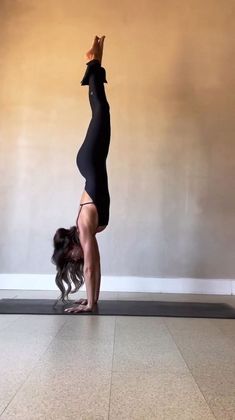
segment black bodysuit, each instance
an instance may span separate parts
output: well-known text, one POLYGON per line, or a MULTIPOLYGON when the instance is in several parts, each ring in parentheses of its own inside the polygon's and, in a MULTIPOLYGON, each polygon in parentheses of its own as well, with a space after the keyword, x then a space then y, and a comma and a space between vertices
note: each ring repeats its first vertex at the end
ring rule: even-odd
POLYGON ((86 180, 85 185, 85 190, 89 195, 96 206, 98 214, 98 226, 107 225, 109 220, 109 216, 110 198, 108 186, 108 179, 106 167, 106 159, 108 154, 111 134, 109 105, 105 94, 104 83, 107 83, 105 70, 97 59, 95 59, 87 63, 87 68, 84 76, 81 82, 82 85, 89 85, 89 100, 92 112, 92 116, 85 139, 77 154, 76 162, 79 170, 82 175, 86 180))

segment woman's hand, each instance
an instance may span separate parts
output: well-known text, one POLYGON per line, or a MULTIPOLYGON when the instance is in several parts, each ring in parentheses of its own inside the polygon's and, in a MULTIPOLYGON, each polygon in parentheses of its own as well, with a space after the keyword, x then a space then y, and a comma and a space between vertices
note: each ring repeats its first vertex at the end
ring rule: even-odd
POLYGON ((80 299, 74 302, 74 304, 76 304, 87 305, 88 301, 87 299, 80 299))
POLYGON ((68 308, 65 309, 64 312, 71 312, 75 313, 82 312, 92 312, 93 308, 92 306, 86 305, 80 305, 82 304, 78 305, 68 308))

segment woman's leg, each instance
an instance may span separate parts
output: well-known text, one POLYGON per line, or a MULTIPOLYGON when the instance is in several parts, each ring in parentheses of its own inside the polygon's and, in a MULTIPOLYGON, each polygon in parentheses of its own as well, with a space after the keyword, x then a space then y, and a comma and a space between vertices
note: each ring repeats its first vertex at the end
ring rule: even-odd
MULTIPOLYGON (((99 60, 93 60, 87 64, 87 69, 81 84, 88 84, 89 88, 89 100, 92 112, 92 117, 88 127, 84 141, 77 154, 77 165, 80 172, 86 180, 85 189, 86 194, 85 201, 93 201, 98 214, 97 221, 97 226, 106 225, 105 221, 100 221, 105 219, 101 214, 101 208, 108 193, 106 164, 106 160, 109 148, 111 132, 109 106, 104 89, 105 77, 104 69, 100 65, 99 60)), ((82 195, 81 202, 84 198, 82 195)))

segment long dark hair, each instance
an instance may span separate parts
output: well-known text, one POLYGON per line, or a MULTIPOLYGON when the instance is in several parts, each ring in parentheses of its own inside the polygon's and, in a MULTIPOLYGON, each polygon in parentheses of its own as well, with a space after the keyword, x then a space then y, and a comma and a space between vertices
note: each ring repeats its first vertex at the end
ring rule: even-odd
POLYGON ((56 265, 57 273, 55 278, 55 282, 61 292, 61 295, 58 300, 62 300, 65 304, 65 298, 69 301, 68 297, 69 293, 76 293, 84 283, 84 276, 83 271, 84 263, 84 259, 82 258, 77 261, 72 260, 68 255, 68 252, 73 249, 74 244, 81 246, 76 226, 73 226, 69 229, 61 228, 57 229, 53 239, 54 250, 53 254, 51 258, 51 262, 56 265), (68 285, 67 290, 66 290, 63 281, 68 285), (72 283, 73 283, 75 287, 72 291, 72 283))

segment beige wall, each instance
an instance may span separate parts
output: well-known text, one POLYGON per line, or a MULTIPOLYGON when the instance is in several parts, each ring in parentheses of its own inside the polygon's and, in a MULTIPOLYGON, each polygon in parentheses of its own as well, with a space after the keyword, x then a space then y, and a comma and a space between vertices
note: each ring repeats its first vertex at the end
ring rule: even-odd
POLYGON ((110 223, 107 229, 97 236, 100 246, 103 274, 171 277, 235 278, 234 242, 235 238, 235 200, 234 81, 234 1, 200 0, 141 0, 105 1, 51 0, 0 0, 0 136, 1 205, 0 210, 1 238, 1 273, 53 273, 55 268, 50 262, 53 235, 57 227, 74 226, 84 181, 76 167, 76 153, 84 138, 91 114, 87 96, 87 88, 79 85, 85 68, 83 56, 95 35, 107 35, 103 63, 106 68, 108 81, 106 90, 111 109, 112 125, 112 136, 107 164, 111 199, 110 223))

